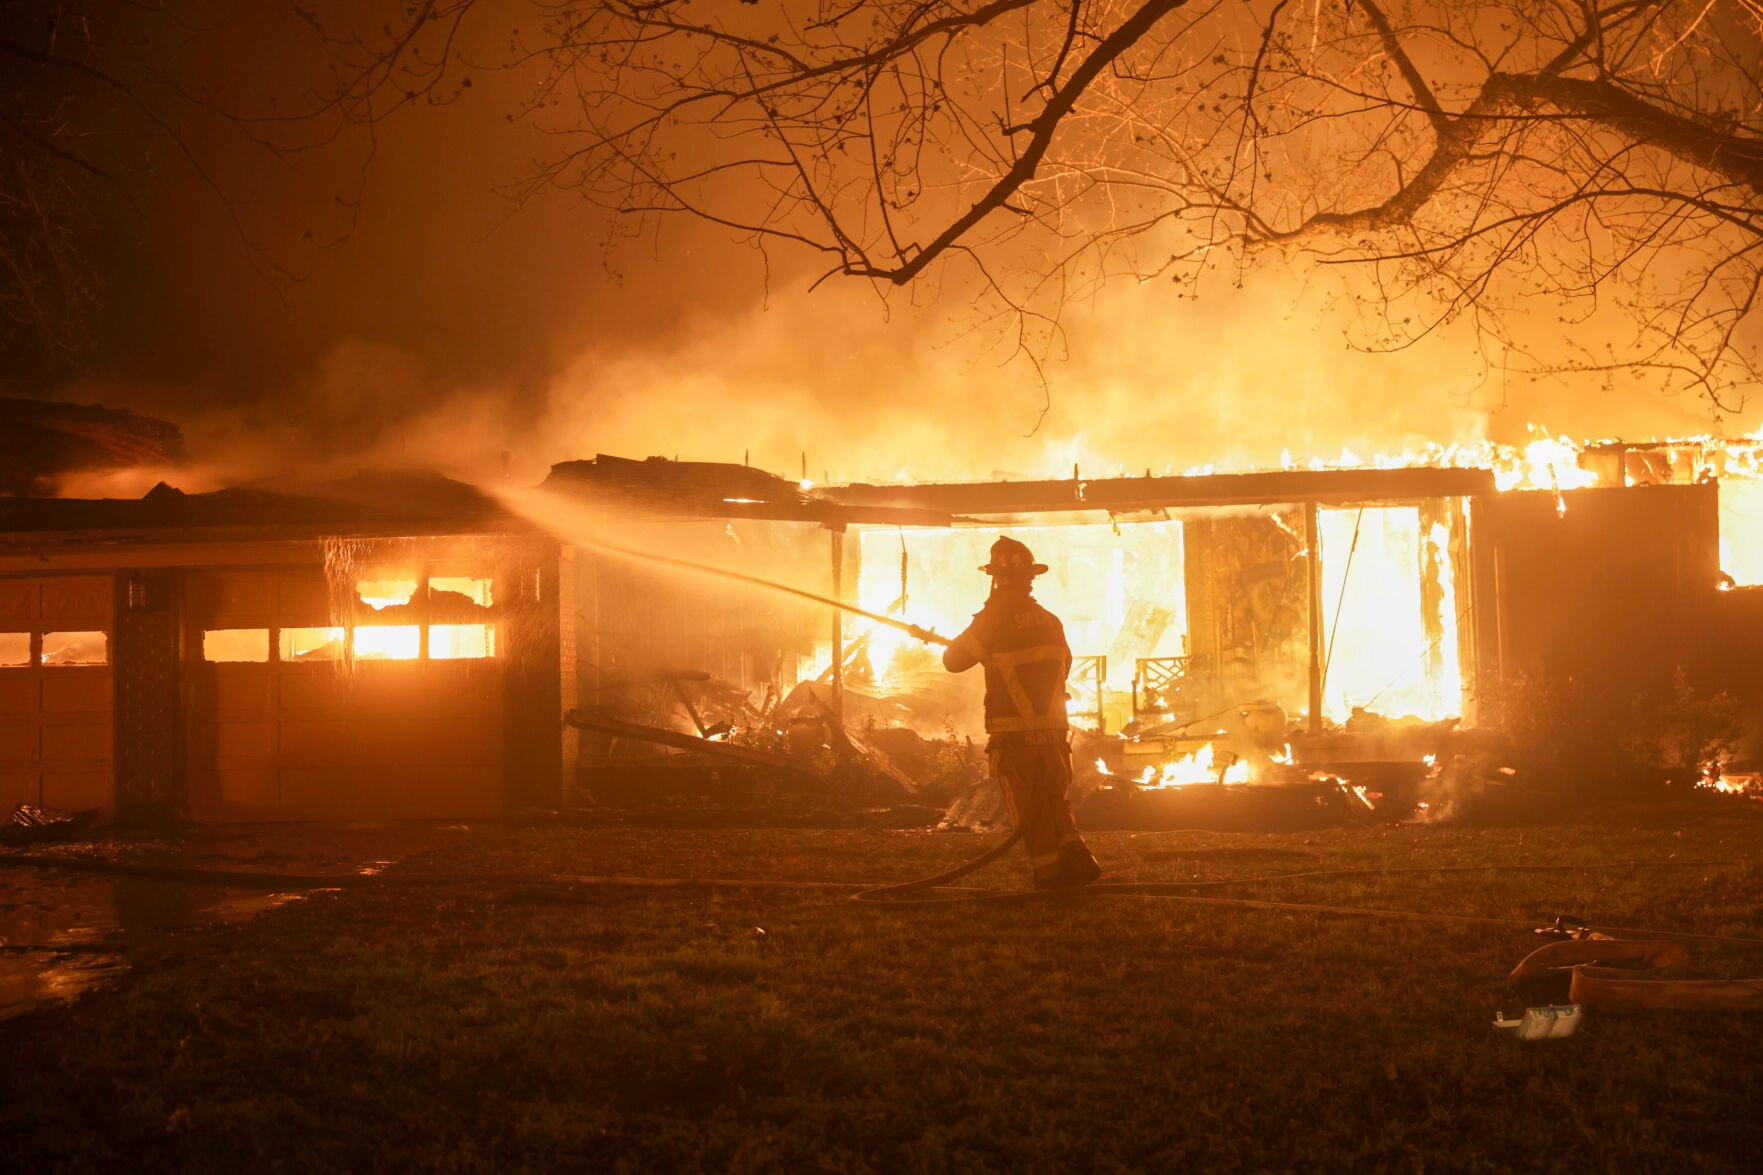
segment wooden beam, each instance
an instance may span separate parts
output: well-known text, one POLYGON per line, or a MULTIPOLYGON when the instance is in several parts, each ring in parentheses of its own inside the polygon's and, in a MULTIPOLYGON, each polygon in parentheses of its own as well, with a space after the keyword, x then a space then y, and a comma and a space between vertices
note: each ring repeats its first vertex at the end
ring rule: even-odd
POLYGON ((1048 513, 1086 511, 1129 512, 1143 510, 1313 502, 1324 505, 1412 502, 1428 499, 1492 494, 1496 489, 1491 471, 1483 469, 1418 467, 1385 469, 1304 470, 1238 474, 975 483, 932 483, 894 486, 850 485, 816 491, 844 508, 887 509, 930 512, 951 515, 1048 513))

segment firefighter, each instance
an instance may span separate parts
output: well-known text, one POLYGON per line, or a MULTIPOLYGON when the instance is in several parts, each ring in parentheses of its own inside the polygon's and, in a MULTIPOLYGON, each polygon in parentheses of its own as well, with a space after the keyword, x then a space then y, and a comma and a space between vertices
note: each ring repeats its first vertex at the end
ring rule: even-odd
POLYGON ((1066 794, 1072 777, 1064 687, 1072 660, 1060 620, 1032 599, 1033 578, 1048 571, 1021 542, 1002 536, 991 546, 989 563, 978 569, 992 576, 991 594, 968 628, 951 642, 942 659, 948 671, 960 673, 978 664, 984 665, 988 764, 992 777, 1000 783, 1012 818, 1023 837, 1037 889, 1079 888, 1101 877, 1101 870, 1075 827, 1066 794))

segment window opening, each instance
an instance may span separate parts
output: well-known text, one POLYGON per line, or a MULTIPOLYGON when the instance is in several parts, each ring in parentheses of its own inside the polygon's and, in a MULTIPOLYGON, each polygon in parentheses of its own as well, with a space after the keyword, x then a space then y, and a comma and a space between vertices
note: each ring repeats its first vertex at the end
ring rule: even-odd
POLYGON ((481 624, 465 625, 432 625, 429 630, 429 657, 436 660, 489 658, 495 655, 495 626, 481 624))
POLYGON ((205 661, 217 663, 260 663, 269 661, 270 633, 267 628, 252 629, 230 629, 208 630, 203 633, 203 656, 205 661))
POLYGON ((14 667, 29 666, 32 662, 31 640, 32 634, 28 632, 0 632, 0 667, 14 667))
POLYGON ((468 603, 477 607, 488 607, 492 602, 492 581, 487 578, 433 576, 428 579, 431 604, 443 605, 468 603))
POLYGON ((393 626, 358 626, 353 631, 354 653, 356 660, 415 660, 421 655, 421 627, 416 625, 397 625, 393 626))
POLYGON ((340 627, 307 627, 303 628, 284 628, 280 630, 279 651, 281 660, 285 662, 306 661, 315 662, 340 660, 344 652, 344 630, 340 627))
POLYGON ((356 595, 360 602, 377 612, 390 607, 401 607, 410 604, 419 583, 415 578, 388 577, 377 579, 360 579, 355 584, 356 595))
POLYGON ((45 666, 81 666, 104 665, 108 663, 107 635, 104 631, 62 631, 43 633, 41 663, 45 666))

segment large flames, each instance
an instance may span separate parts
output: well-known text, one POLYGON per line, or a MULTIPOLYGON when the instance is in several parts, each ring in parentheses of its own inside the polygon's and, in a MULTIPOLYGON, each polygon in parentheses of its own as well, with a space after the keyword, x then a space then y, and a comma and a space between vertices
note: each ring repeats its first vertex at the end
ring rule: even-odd
MULTIPOLYGON (((1185 652, 1187 629, 1181 523, 1159 522, 1012 527, 1011 534, 1027 543, 1050 570, 1036 580, 1036 598, 1063 620, 1068 642, 1077 656, 1106 656, 1103 689, 1119 702, 1130 688, 1137 657, 1175 657, 1185 652)), ((965 628, 985 599, 989 579, 977 569, 987 562, 994 529, 916 529, 868 531, 862 534, 857 603, 869 611, 897 615, 950 636, 965 628)), ((873 623, 860 629, 874 683, 882 691, 902 688, 926 660, 913 637, 873 623)), ((1094 708, 1092 700, 1080 697, 1073 709, 1094 708)))
MULTIPOLYGON (((1425 524, 1414 506, 1321 511, 1320 519, 1323 631, 1326 635, 1325 717, 1342 722, 1359 706, 1432 720, 1460 713, 1462 689, 1458 650, 1455 582, 1444 523, 1425 524)), ((1065 622, 1067 640, 1079 662, 1072 684, 1071 712, 1081 725, 1103 724, 1117 730, 1135 716, 1133 686, 1142 661, 1182 658, 1189 650, 1182 522, 1014 526, 1009 533, 1028 543, 1050 570, 1036 581, 1036 597, 1065 622)), ((869 611, 898 615, 948 635, 962 630, 984 599, 988 579, 978 571, 997 532, 989 529, 913 529, 864 532, 856 603, 869 611)), ((912 688, 916 674, 941 670, 910 636, 882 625, 860 625, 853 639, 863 645, 869 684, 882 694, 912 688)), ((1141 707, 1161 700, 1147 688, 1138 694, 1141 707)))
POLYGON ((1424 526, 1417 507, 1386 507, 1322 511, 1319 518, 1322 577, 1324 673, 1323 716, 1342 721, 1358 708, 1434 720, 1461 714, 1463 684, 1458 649, 1455 575, 1449 555, 1449 531, 1442 522, 1424 526))
MULTIPOLYGON (((1460 716, 1464 708, 1460 637, 1463 576, 1453 519, 1412 506, 1378 504, 1318 512, 1323 718, 1338 725, 1359 712, 1432 721, 1460 716)), ((1119 729, 1178 717, 1150 712, 1134 677, 1145 661, 1176 661, 1190 653, 1188 514, 1168 519, 1006 527, 1052 569, 1037 582, 1037 597, 1065 621, 1068 640, 1079 661, 1071 685, 1073 725, 1119 729)), ((1537 430, 1519 445, 1431 446, 1405 453, 1308 462, 1306 468, 1478 467, 1492 471, 1497 490, 1553 493, 1558 511, 1567 510, 1567 492, 1591 488, 1719 480, 1721 563, 1730 586, 1763 585, 1763 436, 1733 440, 1705 437, 1632 445, 1613 442, 1581 443, 1537 430)), ((983 600, 987 580, 978 569, 997 528, 862 531, 856 601, 864 609, 891 614, 948 634, 960 631, 983 600)), ((916 675, 941 672, 933 652, 886 626, 858 625, 846 635, 858 648, 867 684, 880 693, 911 689, 916 675)), ((1249 762, 1211 742, 1119 776, 1147 788, 1247 781, 1257 774, 1249 762)), ((1264 511, 1299 544, 1291 516, 1264 511)), ((1295 717, 1301 714, 1288 681, 1280 700, 1295 717)))

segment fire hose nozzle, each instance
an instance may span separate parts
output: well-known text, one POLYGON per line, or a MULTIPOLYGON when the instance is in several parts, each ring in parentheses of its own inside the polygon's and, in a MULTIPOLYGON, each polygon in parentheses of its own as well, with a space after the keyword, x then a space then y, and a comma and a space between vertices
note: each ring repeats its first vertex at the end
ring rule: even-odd
POLYGON ((926 643, 946 646, 952 644, 952 640, 939 634, 932 630, 915 625, 908 625, 906 630, 912 637, 926 643))

